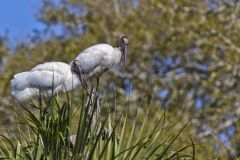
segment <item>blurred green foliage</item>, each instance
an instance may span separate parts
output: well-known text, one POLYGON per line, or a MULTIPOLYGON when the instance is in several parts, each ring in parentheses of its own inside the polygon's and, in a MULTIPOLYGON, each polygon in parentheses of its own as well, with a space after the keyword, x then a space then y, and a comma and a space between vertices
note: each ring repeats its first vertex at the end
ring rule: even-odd
POLYGON ((99 0, 92 1, 64 0, 57 3, 52 0, 42 0, 43 5, 38 17, 40 21, 47 25, 49 29, 43 32, 37 32, 31 39, 31 44, 19 44, 14 51, 9 51, 2 39, 0 43, 0 60, 5 59, 4 68, 0 78, 0 92, 10 93, 10 80, 14 74, 29 69, 35 65, 47 61, 63 61, 68 63, 84 49, 96 43, 107 43, 114 44, 117 36, 124 34, 128 36, 130 40, 127 66, 123 74, 115 71, 100 80, 109 98, 114 102, 116 97, 119 108, 126 106, 126 98, 130 103, 129 111, 134 115, 138 103, 144 99, 142 106, 149 103, 152 98, 152 105, 164 108, 171 112, 170 120, 176 119, 184 114, 184 118, 194 117, 188 129, 189 133, 199 143, 198 154, 205 158, 212 158, 221 157, 230 158, 237 157, 240 153, 239 147, 240 145, 239 126, 240 87, 239 83, 240 75, 240 39, 238 35, 240 30, 240 5, 238 1, 210 0, 203 1, 175 0, 111 0, 107 1, 99 0), (62 35, 58 36, 53 33, 50 28, 60 24, 64 29, 62 35), (184 105, 184 113, 179 111, 184 105))

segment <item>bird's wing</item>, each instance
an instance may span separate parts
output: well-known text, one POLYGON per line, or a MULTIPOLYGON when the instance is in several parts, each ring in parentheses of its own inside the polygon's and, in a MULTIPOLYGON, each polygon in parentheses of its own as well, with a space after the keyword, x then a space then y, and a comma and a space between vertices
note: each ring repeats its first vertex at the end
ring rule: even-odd
POLYGON ((86 49, 77 56, 75 60, 79 60, 80 61, 81 71, 83 74, 87 74, 89 73, 98 67, 99 67, 104 64, 102 64, 103 57, 107 54, 112 52, 113 51, 113 47, 107 44, 97 44, 99 45, 95 45, 86 49))
POLYGON ((39 89, 43 95, 51 95, 53 90, 53 94, 59 93, 71 90, 77 87, 80 83, 76 75, 72 73, 69 65, 61 62, 48 62, 43 64, 38 65, 31 70, 29 71, 16 74, 12 80, 11 81, 11 86, 12 90, 11 93, 13 97, 22 102, 26 101, 38 95, 39 95, 39 89))
POLYGON ((70 70, 70 66, 68 64, 61 62, 46 62, 42 64, 40 64, 34 67, 31 71, 50 71, 55 72, 61 74, 65 74, 67 73, 65 72, 70 70))
POLYGON ((22 90, 26 88, 35 88, 48 89, 55 88, 63 83, 64 79, 69 72, 71 72, 70 69, 70 67, 58 62, 49 62, 47 63, 41 64, 35 67, 30 71, 28 72, 24 72, 16 74, 11 82, 12 90, 22 90))

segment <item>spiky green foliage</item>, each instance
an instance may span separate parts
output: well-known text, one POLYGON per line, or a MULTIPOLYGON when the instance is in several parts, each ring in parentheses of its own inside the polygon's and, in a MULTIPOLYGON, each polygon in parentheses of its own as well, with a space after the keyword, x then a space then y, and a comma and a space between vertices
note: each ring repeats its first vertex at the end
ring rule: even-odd
MULTIPOLYGON (((40 97, 37 103, 24 106, 22 105, 17 109, 18 117, 17 129, 15 133, 11 134, 13 138, 1 135, 0 156, 4 159, 25 159, 34 160, 45 159, 49 160, 64 159, 91 159, 95 160, 102 159, 115 159, 119 160, 126 159, 179 159, 183 158, 188 159, 195 159, 195 147, 193 142, 189 141, 181 145, 181 148, 176 148, 172 145, 177 141, 180 135, 188 123, 179 128, 178 122, 170 124, 166 118, 166 113, 159 108, 154 115, 149 115, 151 109, 157 109, 149 107, 147 112, 143 116, 139 109, 135 117, 129 117, 127 113, 108 112, 98 115, 97 110, 99 98, 99 93, 95 91, 95 95, 90 93, 88 97, 83 94, 80 101, 75 101, 73 96, 68 96, 64 99, 58 100, 59 97, 55 97, 48 98, 40 97), (70 136, 75 134, 77 135, 74 144, 70 140, 70 136), (77 119, 77 124, 73 123, 77 119)), ((105 103, 101 103, 103 109, 105 103)))

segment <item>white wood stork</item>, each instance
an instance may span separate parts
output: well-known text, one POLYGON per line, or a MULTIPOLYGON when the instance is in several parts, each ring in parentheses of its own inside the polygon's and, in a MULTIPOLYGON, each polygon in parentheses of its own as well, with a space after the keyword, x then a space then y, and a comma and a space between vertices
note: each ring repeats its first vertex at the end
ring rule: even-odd
POLYGON ((106 44, 98 44, 90 47, 86 49, 77 56, 73 61, 68 64, 61 62, 47 62, 36 66, 32 70, 16 74, 11 81, 11 93, 18 101, 23 102, 28 100, 39 95, 39 93, 46 95, 56 94, 72 90, 82 84, 90 78, 88 77, 97 77, 97 79, 111 68, 115 65, 125 64, 127 52, 128 38, 125 36, 123 36, 118 39, 116 48, 106 44))
POLYGON ((76 74, 72 74, 71 68, 68 64, 60 62, 45 62, 47 63, 40 64, 35 67, 31 70, 29 71, 16 74, 12 80, 11 81, 11 86, 12 90, 11 92, 12 96, 16 98, 18 101, 23 102, 28 100, 34 97, 39 95, 39 93, 50 96, 50 95, 54 94, 54 95, 62 92, 69 91, 75 88, 80 85, 80 82, 76 74))
POLYGON ((121 62, 124 66, 125 65, 127 53, 128 39, 126 36, 121 36, 117 42, 116 47, 112 47, 111 45, 105 44, 98 44, 93 46, 86 49, 77 56, 70 64, 72 66, 72 70, 78 75, 81 82, 83 84, 86 78, 84 77, 89 76, 94 76, 98 79, 100 74, 101 75, 105 73, 111 68, 115 65, 120 65, 121 62))

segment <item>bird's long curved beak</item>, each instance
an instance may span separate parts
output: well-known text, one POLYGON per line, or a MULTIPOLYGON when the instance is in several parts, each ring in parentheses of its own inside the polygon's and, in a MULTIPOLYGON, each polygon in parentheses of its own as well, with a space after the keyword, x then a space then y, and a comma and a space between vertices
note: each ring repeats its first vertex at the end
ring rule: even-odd
POLYGON ((122 63, 123 67, 125 68, 125 67, 127 60, 127 46, 124 46, 124 49, 122 63))
POLYGON ((125 68, 126 63, 127 59, 127 55, 126 52, 123 56, 123 67, 125 68))

